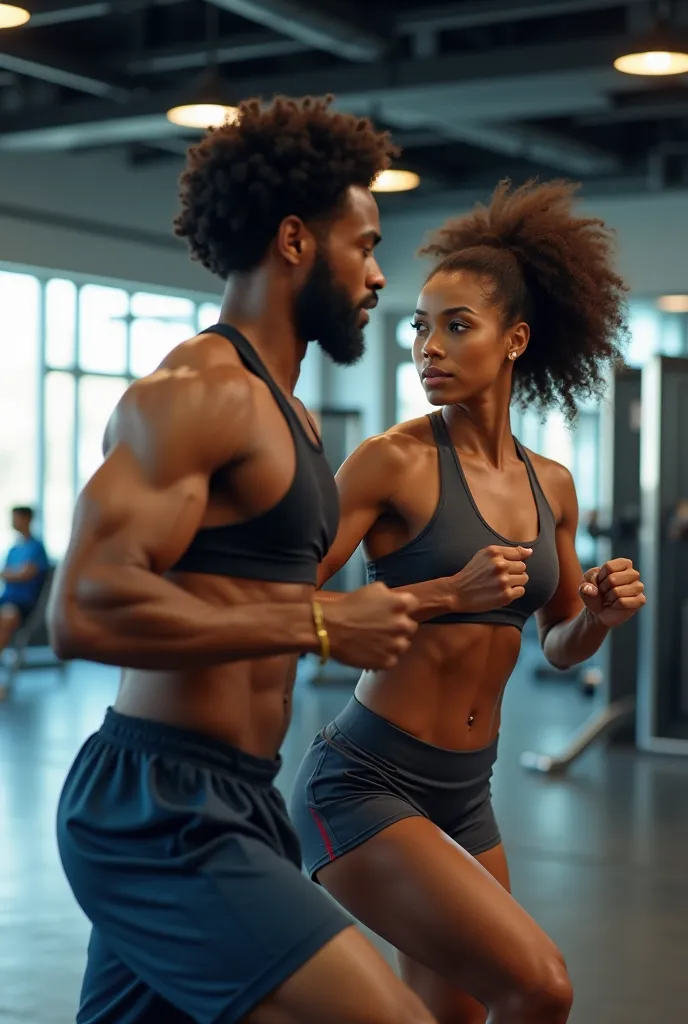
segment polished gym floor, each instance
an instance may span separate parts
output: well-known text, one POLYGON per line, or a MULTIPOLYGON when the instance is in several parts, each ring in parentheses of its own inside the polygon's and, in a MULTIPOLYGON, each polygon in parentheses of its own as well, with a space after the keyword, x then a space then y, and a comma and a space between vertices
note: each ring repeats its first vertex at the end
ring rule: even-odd
MULTIPOLYGON (((568 681, 534 682, 531 669, 539 655, 530 640, 507 691, 499 759, 494 786, 495 802, 511 864, 514 894, 561 946, 568 962, 577 995, 571 1024, 656 1024, 684 1020, 688 1003, 688 760, 642 756, 622 747, 588 753, 562 781, 523 772, 518 757, 526 749, 552 753, 561 750, 571 732, 585 720, 595 704, 568 681)), ((63 878, 57 856, 53 824, 56 803, 66 771, 81 742, 96 728, 116 689, 116 672, 100 667, 74 663, 64 677, 50 670, 31 670, 19 676, 12 699, 0 706, 0 1024, 67 1024, 74 1019, 89 930, 63 878)), ((315 687, 303 679, 297 686, 292 727, 285 745, 281 786, 287 791, 302 753, 312 736, 348 700, 350 684, 315 687)))

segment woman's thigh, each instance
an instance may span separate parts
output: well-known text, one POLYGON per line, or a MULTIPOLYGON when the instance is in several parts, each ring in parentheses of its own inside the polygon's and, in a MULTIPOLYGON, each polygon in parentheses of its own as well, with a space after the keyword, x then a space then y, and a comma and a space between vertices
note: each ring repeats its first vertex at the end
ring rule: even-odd
MULTIPOLYGON (((485 1024, 487 1017, 487 1009, 479 1002, 436 972, 403 953, 398 954, 400 970, 403 979, 421 998, 439 1024, 485 1024)), ((475 859, 501 884, 506 891, 510 893, 510 881, 507 861, 503 845, 499 843, 496 847, 477 855, 475 859)))
POLYGON ((488 1008, 523 992, 555 991, 563 996, 567 981, 562 958, 554 944, 490 871, 425 818, 410 818, 394 824, 318 872, 318 880, 350 912, 407 957, 440 976, 488 1008))

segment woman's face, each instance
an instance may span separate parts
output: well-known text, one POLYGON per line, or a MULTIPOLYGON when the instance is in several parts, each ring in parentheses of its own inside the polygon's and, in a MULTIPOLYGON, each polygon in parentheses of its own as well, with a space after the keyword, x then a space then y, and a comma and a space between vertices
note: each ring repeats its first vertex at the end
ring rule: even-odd
POLYGON ((510 379, 513 360, 509 358, 510 351, 519 356, 527 345, 529 330, 525 322, 504 327, 502 308, 492 300, 493 287, 491 281, 470 271, 439 272, 427 283, 420 295, 413 322, 416 334, 413 350, 414 361, 430 403, 436 405, 460 404, 485 392, 504 374, 510 379))

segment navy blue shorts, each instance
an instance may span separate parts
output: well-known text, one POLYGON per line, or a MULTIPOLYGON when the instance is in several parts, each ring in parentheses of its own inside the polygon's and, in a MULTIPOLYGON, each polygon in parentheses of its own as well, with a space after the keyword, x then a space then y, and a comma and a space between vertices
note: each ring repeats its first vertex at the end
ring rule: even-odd
POLYGON ((300 767, 293 790, 290 813, 302 844, 304 864, 312 877, 327 864, 398 821, 415 816, 427 817, 472 855, 483 853, 502 842, 491 804, 490 780, 497 753, 497 741, 482 749, 467 751, 448 750, 430 745, 401 730, 353 698, 336 719, 317 736, 300 767))
POLYGON ((5 597, 5 595, 0 595, 0 608, 4 606, 15 608, 19 614, 20 618, 20 624, 23 625, 33 610, 36 605, 26 604, 20 604, 5 597))
POLYGON ((281 762, 256 758, 208 736, 108 711, 102 728, 84 744, 66 780, 58 810, 58 843, 64 869, 77 901, 93 926, 77 1024, 231 1024, 240 1020, 352 921, 329 897, 302 874, 300 848, 282 798, 273 783, 281 762))

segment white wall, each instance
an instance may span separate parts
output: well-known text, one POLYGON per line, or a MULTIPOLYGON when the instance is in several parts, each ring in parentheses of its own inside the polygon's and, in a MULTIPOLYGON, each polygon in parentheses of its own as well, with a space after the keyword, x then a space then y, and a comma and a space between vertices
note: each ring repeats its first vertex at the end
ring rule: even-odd
MULTIPOLYGON (((688 264, 686 258, 688 227, 688 192, 663 195, 581 202, 580 213, 601 218, 617 233, 619 268, 635 295, 644 296, 673 292, 688 292, 688 264)), ((380 257, 389 283, 383 294, 387 308, 410 309, 409 303, 414 301, 428 263, 414 258, 414 253, 428 231, 441 224, 447 217, 460 215, 461 207, 387 218, 383 223, 384 240, 380 248, 380 257)))
MULTIPOLYGON (((382 399, 385 369, 381 319, 385 312, 398 313, 400 317, 412 313, 425 274, 430 264, 414 255, 427 232, 463 210, 458 207, 382 218, 383 240, 379 249, 380 262, 387 279, 387 286, 381 296, 380 304, 367 333, 368 346, 365 358, 355 368, 334 371, 327 390, 327 397, 332 405, 363 407, 366 434, 378 432, 382 427, 382 399)), ((635 296, 641 297, 678 292, 688 294, 688 192, 645 197, 608 199, 581 204, 581 212, 600 217, 617 232, 619 268, 635 296)))
MULTIPOLYGON (((119 152, 102 152, 28 156, 3 153, 0 162, 0 262, 115 279, 216 297, 222 296, 222 283, 188 257, 185 242, 174 237, 171 224, 178 208, 178 176, 184 164, 181 159, 132 170, 119 152)), ((314 345, 304 361, 298 392, 303 401, 316 409, 321 403, 323 360, 314 345)))
POLYGON ((177 206, 177 179, 183 160, 135 169, 129 168, 120 154, 113 152, 23 155, 3 153, 0 162, 0 261, 106 277, 216 295, 222 291, 217 281, 205 270, 189 260, 184 242, 172 236, 172 222, 177 206))
MULTIPOLYGON (((189 260, 185 245, 173 237, 171 223, 177 208, 177 179, 183 160, 135 169, 128 167, 120 153, 103 152, 35 155, 3 154, 0 163, 0 260, 214 295, 220 292, 219 284, 209 273, 189 260)), ((368 353, 357 366, 345 370, 333 366, 314 349, 307 358, 299 391, 306 402, 316 408, 320 403, 362 409, 365 435, 382 430, 382 394, 385 369, 381 318, 386 311, 407 315, 413 308, 427 265, 413 256, 427 231, 462 211, 459 206, 383 218, 384 239, 378 254, 389 284, 367 330, 368 353)), ((603 218, 618 234, 620 267, 635 295, 655 295, 664 292, 688 292, 688 263, 685 252, 688 221, 688 193, 601 200, 583 204, 582 209, 603 218)))

